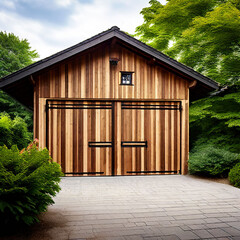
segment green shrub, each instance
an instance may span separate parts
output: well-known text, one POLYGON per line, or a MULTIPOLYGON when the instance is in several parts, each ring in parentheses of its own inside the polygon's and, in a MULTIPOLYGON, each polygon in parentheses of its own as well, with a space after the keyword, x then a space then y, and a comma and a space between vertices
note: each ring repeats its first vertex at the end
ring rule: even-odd
POLYGON ((62 173, 59 165, 50 161, 51 160, 47 149, 38 150, 36 144, 32 144, 25 150, 24 148, 20 153, 16 146, 14 146, 9 150, 6 146, 0 147, 0 225, 6 227, 18 226, 22 224, 30 225, 38 221, 38 215, 47 210, 47 206, 54 203, 52 197, 56 195, 60 190, 59 184, 62 173))
POLYGON ((221 149, 213 145, 208 145, 204 144, 206 145, 197 146, 194 148, 190 154, 189 163, 188 161, 189 166, 189 170, 190 174, 218 177, 227 177, 228 173, 233 166, 240 160, 240 155, 235 153, 230 152, 224 149, 221 149))
POLYGON ((30 141, 31 141, 32 137, 32 133, 28 132, 28 130, 27 125, 23 119, 17 116, 12 120, 9 115, 5 113, 0 115, 0 146, 6 145, 9 149, 12 145, 17 145, 18 148, 21 149, 27 146, 30 141))
POLYGON ((240 163, 237 164, 230 170, 229 175, 229 180, 232 185, 236 187, 240 188, 240 163))

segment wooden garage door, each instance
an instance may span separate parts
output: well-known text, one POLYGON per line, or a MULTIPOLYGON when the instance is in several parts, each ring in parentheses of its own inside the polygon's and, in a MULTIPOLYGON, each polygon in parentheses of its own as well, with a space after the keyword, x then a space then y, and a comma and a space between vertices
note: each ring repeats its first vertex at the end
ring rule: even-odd
POLYGON ((180 134, 181 136, 180 127, 180 102, 123 102, 121 105, 121 175, 160 174, 158 173, 168 174, 172 174, 180 172, 180 134))
POLYGON ((54 161, 60 164, 64 173, 70 175, 108 175, 112 175, 112 112, 112 103, 110 102, 70 101, 47 101, 47 146, 54 161))
POLYGON ((59 163, 62 167, 63 172, 68 175, 82 176, 121 175, 169 174, 175 174, 180 172, 181 160, 181 129, 180 102, 117 102, 63 101, 47 100, 47 123, 46 144, 54 161, 59 163))

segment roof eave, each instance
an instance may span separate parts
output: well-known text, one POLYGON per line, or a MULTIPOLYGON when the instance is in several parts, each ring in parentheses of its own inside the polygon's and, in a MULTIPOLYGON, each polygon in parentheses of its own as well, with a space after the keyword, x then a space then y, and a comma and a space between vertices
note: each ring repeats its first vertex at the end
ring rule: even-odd
MULTIPOLYGON (((131 45, 138 48, 139 49, 150 55, 151 55, 160 61, 165 63, 170 66, 187 75, 205 84, 214 89, 218 89, 219 88, 219 84, 211 79, 210 79, 199 73, 190 68, 185 65, 180 63, 164 54, 153 48, 143 43, 136 39, 132 38, 127 35, 127 37, 129 37, 129 41, 131 41, 131 45), (184 70, 185 67, 185 72, 184 70)), ((126 34, 119 32, 117 37, 124 41, 126 41, 126 34)))
POLYGON ((116 32, 112 31, 106 34, 87 43, 81 42, 84 43, 74 49, 64 52, 66 53, 60 54, 54 54, 54 55, 39 61, 20 70, 14 73, 8 75, 2 78, 0 82, 0 88, 2 88, 16 81, 24 78, 30 75, 54 64, 58 62, 68 58, 74 55, 90 48, 105 41, 110 39, 115 36, 115 33, 116 32))
POLYGON ((53 55, 49 57, 39 61, 1 79, 0 84, 0 88, 2 88, 28 76, 43 69, 75 55, 81 52, 104 42, 114 37, 118 38, 124 42, 129 44, 146 53, 152 56, 158 60, 166 64, 180 72, 207 85, 209 87, 213 89, 218 89, 219 87, 218 83, 210 79, 188 67, 180 63, 149 46, 132 37, 121 31, 116 27, 112 27, 112 28, 91 38, 84 41, 74 46, 53 55))

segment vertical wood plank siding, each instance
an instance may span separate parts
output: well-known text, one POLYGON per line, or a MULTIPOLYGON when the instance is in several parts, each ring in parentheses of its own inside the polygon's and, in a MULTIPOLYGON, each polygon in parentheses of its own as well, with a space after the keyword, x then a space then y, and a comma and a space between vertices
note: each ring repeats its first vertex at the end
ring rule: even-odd
MULTIPOLYGON (((92 102, 74 102, 70 101, 66 102, 56 101, 51 101, 49 110, 48 111, 49 117, 47 131, 49 141, 47 146, 54 161, 58 162, 62 167, 63 171, 66 173, 78 175, 91 175, 97 172, 102 175, 111 175, 111 170, 112 152, 111 147, 91 147, 88 145, 92 142, 112 142, 112 109, 91 109, 92 102), (87 108, 81 109, 75 108, 67 109, 72 105, 76 104, 85 104, 87 108), (63 116, 65 121, 59 121, 63 116), (57 107, 53 109, 51 106, 57 107)), ((99 102, 94 102, 94 104, 99 105, 99 102)))
POLYGON ((179 109, 179 102, 124 102, 124 104, 130 105, 126 108, 122 107, 121 116, 121 126, 116 126, 121 128, 121 142, 132 142, 133 145, 139 145, 137 142, 146 142, 146 146, 142 143, 143 146, 121 147, 121 166, 116 165, 116 171, 121 173, 121 175, 150 174, 167 171, 166 173, 178 173, 180 169, 178 163, 180 160, 180 152, 176 152, 180 147, 180 141, 176 140, 180 138, 180 133, 178 129, 180 128, 180 110, 170 110, 172 105, 179 109), (164 131, 161 131, 161 126, 165 126, 164 131), (159 140, 163 138, 163 142, 159 140), (158 108, 162 105, 161 109, 158 108), (175 122, 175 127, 173 126, 175 122))
POLYGON ((168 71, 157 64, 151 64, 148 60, 141 56, 135 54, 121 47, 116 47, 114 55, 120 59, 118 65, 114 66, 110 66, 109 59, 112 55, 110 52, 110 47, 106 46, 75 57, 71 60, 60 63, 52 68, 41 73, 36 77, 39 83, 36 87, 36 91, 40 98, 45 98, 100 99, 145 99, 168 100, 182 100, 188 98, 188 81, 168 71), (119 75, 120 71, 133 71, 133 86, 129 86, 119 85, 119 75))
MULTIPOLYGON (((61 62, 48 69, 34 76, 36 83, 34 95, 34 136, 39 138, 41 147, 46 147, 46 113, 45 108, 47 99, 87 100, 92 100, 119 101, 114 103, 114 126, 122 126, 114 129, 115 149, 114 159, 115 165, 114 171, 116 175, 127 174, 128 168, 132 171, 160 171, 164 169, 171 171, 179 170, 181 164, 183 174, 187 173, 188 147, 188 135, 189 81, 164 68, 158 63, 152 63, 147 58, 117 44, 112 47, 108 45, 102 45, 93 49, 77 55, 66 61, 61 62), (148 101, 152 104, 156 101, 171 105, 175 101, 181 102, 182 112, 177 111, 123 110, 120 101, 148 101), (121 143, 122 139, 133 141, 138 138, 141 142, 147 138, 151 143, 148 149, 140 148, 125 148, 122 152, 121 143), (120 71, 133 71, 133 86, 120 85, 120 71), (119 58, 117 66, 110 65, 109 58, 119 58)), ((89 139, 112 141, 112 123, 111 110, 93 109, 74 110, 70 109, 51 109, 48 114, 49 137, 48 146, 54 161, 59 162, 65 172, 103 172, 107 175, 111 175, 112 153, 110 148, 87 149, 89 139), (73 159, 80 159, 83 161, 77 161, 73 159)))

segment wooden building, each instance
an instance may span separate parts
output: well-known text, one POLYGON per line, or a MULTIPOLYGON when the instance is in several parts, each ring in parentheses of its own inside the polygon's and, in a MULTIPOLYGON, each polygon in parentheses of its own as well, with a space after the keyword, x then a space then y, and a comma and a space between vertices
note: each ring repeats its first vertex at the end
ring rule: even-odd
POLYGON ((186 174, 189 146, 189 98, 196 99, 206 95, 210 91, 218 88, 218 84, 210 79, 126 34, 116 27, 112 28, 76 45, 31 65, 1 79, 0 88, 34 111, 34 137, 39 139, 41 148, 47 147, 54 161, 61 164, 63 172, 71 175, 82 176, 164 174, 186 174))

